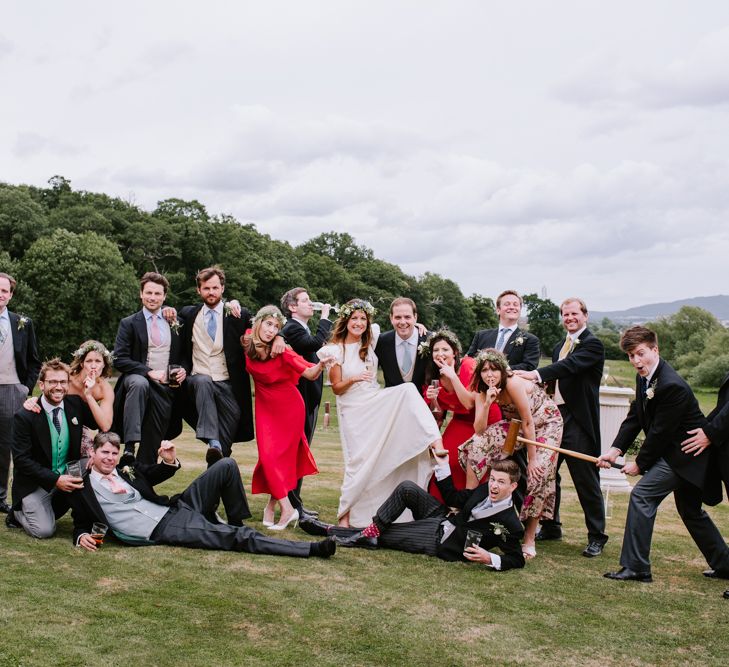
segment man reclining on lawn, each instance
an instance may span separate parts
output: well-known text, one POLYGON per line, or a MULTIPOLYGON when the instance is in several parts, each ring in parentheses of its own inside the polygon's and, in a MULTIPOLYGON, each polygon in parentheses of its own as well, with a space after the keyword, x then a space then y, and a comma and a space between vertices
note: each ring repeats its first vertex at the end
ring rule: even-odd
POLYGON ((512 494, 517 485, 520 473, 517 463, 510 460, 496 462, 492 468, 488 483, 474 489, 456 490, 453 484, 447 459, 440 459, 435 473, 438 487, 447 504, 442 504, 413 482, 402 482, 379 508, 370 525, 363 529, 341 528, 312 519, 300 520, 301 529, 314 535, 334 535, 337 543, 344 547, 385 548, 436 556, 447 561, 463 560, 482 563, 495 570, 505 570, 525 567, 520 542, 524 532, 512 502, 512 494), (416 521, 394 523, 406 508, 411 510, 416 521), (458 513, 450 513, 450 507, 462 508, 458 513), (493 552, 496 547, 501 551, 501 555, 493 552))
POLYGON ((121 439, 114 433, 109 432, 96 435, 91 470, 83 477, 84 487, 72 493, 71 500, 74 511, 74 543, 92 552, 98 549, 90 531, 94 522, 104 522, 122 542, 135 545, 163 544, 197 548, 304 557, 314 556, 326 558, 334 554, 336 546, 332 538, 312 543, 269 538, 244 525, 243 520, 251 516, 237 463, 231 458, 222 458, 200 475, 183 493, 170 498, 158 495, 153 487, 173 476, 180 467, 173 442, 163 441, 159 451, 162 463, 117 467, 121 439), (214 511, 222 499, 229 523, 219 523, 214 511))

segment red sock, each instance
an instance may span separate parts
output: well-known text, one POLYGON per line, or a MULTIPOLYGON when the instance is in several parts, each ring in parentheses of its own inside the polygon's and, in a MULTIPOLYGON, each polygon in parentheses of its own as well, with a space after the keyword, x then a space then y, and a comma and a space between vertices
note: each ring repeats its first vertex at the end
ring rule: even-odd
POLYGON ((372 523, 362 531, 362 535, 366 537, 380 537, 380 531, 375 523, 372 523))

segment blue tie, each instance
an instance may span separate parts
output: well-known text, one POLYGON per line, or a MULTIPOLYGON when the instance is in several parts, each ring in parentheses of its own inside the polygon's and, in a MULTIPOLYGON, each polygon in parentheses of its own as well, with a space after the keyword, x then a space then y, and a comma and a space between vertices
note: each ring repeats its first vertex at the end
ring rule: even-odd
POLYGON ((508 328, 502 328, 504 327, 500 328, 498 338, 496 344, 496 348, 498 351, 502 351, 505 335, 508 330, 508 328))
POLYGON ((211 339, 211 340, 215 341, 217 330, 217 326, 216 313, 212 310, 207 311, 209 314, 207 328, 208 333, 211 339))

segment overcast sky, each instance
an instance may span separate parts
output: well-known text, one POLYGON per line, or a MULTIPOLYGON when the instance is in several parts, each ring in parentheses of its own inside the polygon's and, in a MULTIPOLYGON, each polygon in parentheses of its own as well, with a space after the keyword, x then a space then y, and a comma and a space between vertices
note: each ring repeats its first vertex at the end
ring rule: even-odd
POLYGON ((459 283, 464 293, 494 296, 506 286, 526 293, 545 289, 554 301, 577 293, 596 311, 725 292, 729 240, 729 3, 725 1, 575 2, 404 1, 126 2, 3 2, 0 17, 0 181, 42 185, 56 173, 70 179, 73 187, 124 197, 151 211, 161 198, 199 199, 211 213, 228 213, 270 235, 297 244, 327 230, 345 231, 410 274, 434 271, 459 283))

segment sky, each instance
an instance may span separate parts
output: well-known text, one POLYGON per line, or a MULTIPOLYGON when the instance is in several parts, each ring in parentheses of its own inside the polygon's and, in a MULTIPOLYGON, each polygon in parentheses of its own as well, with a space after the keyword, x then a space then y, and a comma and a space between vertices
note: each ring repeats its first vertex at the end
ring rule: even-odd
POLYGON ((463 292, 495 297, 504 288, 547 294, 555 302, 577 294, 598 312, 729 291, 725 286, 729 231, 729 2, 651 1, 382 1, 136 2, 112 3, 5 1, 0 8, 0 182, 42 186, 56 173, 70 180, 73 188, 108 193, 150 210, 165 198, 198 199, 211 214, 228 214, 294 246, 325 231, 348 232, 382 258, 417 276, 429 271, 457 281, 463 292))

